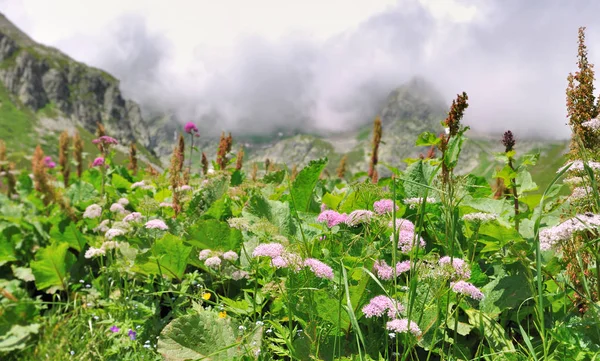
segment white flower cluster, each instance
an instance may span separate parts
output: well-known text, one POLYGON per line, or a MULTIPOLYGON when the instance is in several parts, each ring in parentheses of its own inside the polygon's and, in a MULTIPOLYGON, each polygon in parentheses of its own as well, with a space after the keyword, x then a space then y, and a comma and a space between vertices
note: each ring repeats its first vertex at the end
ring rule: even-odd
MULTIPOLYGON (((570 162, 568 163, 564 166, 560 168, 557 172, 558 173, 562 172, 567 166, 571 165, 571 167, 567 170, 570 172, 579 171, 583 171, 584 169, 584 162, 580 160, 575 160, 577 161, 570 162)), ((600 170, 600 162, 588 161, 590 162, 586 162, 586 163, 593 171, 597 171, 600 170)))
POLYGON ((572 193, 569 197, 569 201, 574 201, 583 199, 591 195, 593 190, 592 191, 592 187, 588 186, 581 186, 573 189, 572 193))
POLYGON ((585 122, 581 123, 582 126, 593 130, 599 130, 600 128, 600 120, 596 118, 585 122))
POLYGON ((496 214, 480 212, 475 212, 477 213, 472 213, 466 214, 462 217, 463 221, 478 222, 482 223, 492 221, 498 218, 496 214))
POLYGON ((574 185, 579 185, 584 183, 584 178, 582 177, 570 177, 563 180, 564 185, 565 184, 574 185))
POLYGON ((83 218, 89 218, 91 219, 100 217, 102 213, 102 207, 96 204, 91 204, 93 205, 88 206, 85 211, 83 215, 83 218))
POLYGON ((558 225, 541 231, 540 234, 540 248, 543 250, 549 250, 559 242, 570 239, 574 233, 589 229, 600 228, 600 215, 590 213, 586 213, 575 216, 558 225))
MULTIPOLYGON (((421 204, 422 204, 423 200, 423 198, 408 198, 404 200, 404 203, 409 206, 410 209, 414 209, 421 204)), ((436 203, 436 199, 432 197, 427 197, 426 202, 427 203, 436 203)))
POLYGON ((106 241, 100 246, 102 247, 98 248, 90 247, 86 252, 84 256, 84 257, 88 259, 93 258, 100 256, 104 256, 105 255, 107 250, 115 249, 119 247, 119 242, 113 241, 106 241))

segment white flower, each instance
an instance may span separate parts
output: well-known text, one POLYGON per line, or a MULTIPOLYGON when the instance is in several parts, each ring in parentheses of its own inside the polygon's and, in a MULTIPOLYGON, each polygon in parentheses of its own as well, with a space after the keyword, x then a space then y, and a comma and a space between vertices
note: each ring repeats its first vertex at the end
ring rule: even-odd
POLYGON ((98 248, 90 247, 86 252, 84 256, 84 257, 88 259, 93 258, 99 256, 104 256, 105 254, 105 250, 101 248, 98 248))
POLYGON ((102 243, 101 249, 105 250, 109 250, 118 248, 119 244, 118 242, 114 241, 106 241, 102 243))
POLYGON ((141 213, 137 212, 132 212, 132 213, 124 217, 123 220, 125 222, 137 222, 141 220, 142 218, 142 217, 141 213))
POLYGON ((136 182, 131 185, 131 189, 134 189, 140 187, 142 188, 147 185, 145 185, 145 181, 144 180, 137 182, 136 182))
POLYGON ((95 232, 103 232, 103 233, 109 230, 108 223, 109 225, 110 220, 106 219, 108 220, 103 220, 97 227, 92 230, 95 232))
POLYGON ((219 257, 213 256, 215 257, 211 257, 205 260, 205 265, 208 267, 214 268, 218 268, 219 267, 221 263, 221 259, 219 257))
POLYGON ((123 206, 127 206, 129 204, 129 200, 126 198, 121 198, 116 202, 122 205, 123 206))
POLYGON ((209 258, 211 256, 212 252, 210 249, 206 249, 201 251, 200 250, 199 256, 199 260, 205 260, 209 258))
POLYGON ((235 252, 230 250, 230 251, 224 253, 222 257, 223 257, 223 259, 233 262, 235 262, 238 258, 238 254, 235 252))
POLYGON ((491 213, 475 212, 477 213, 472 213, 466 214, 461 218, 465 221, 478 222, 488 222, 497 219, 497 215, 491 213))
POLYGON ((114 213, 124 213, 125 211, 124 206, 118 203, 113 203, 110 208, 110 211, 114 213))
POLYGON ((563 222, 560 224, 550 228, 542 230, 539 237, 540 247, 543 250, 549 250, 558 243, 570 239, 574 233, 590 229, 600 228, 600 215, 589 213, 584 213, 576 216, 563 222))
POLYGON ((581 123, 581 126, 594 130, 599 130, 600 128, 600 120, 596 118, 595 118, 588 121, 581 123))
POLYGON ((188 185, 183 185, 179 187, 178 186, 177 191, 183 192, 181 191, 187 191, 192 190, 192 187, 188 185))
POLYGON ((215 174, 215 170, 211 168, 209 168, 207 174, 211 175, 214 174, 215 174))
POLYGON ((159 205, 160 207, 165 208, 171 208, 173 207, 172 203, 166 202, 161 202, 159 205))
POLYGON ((112 239, 115 237, 120 236, 125 234, 125 232, 123 230, 114 228, 112 228, 107 231, 106 230, 105 237, 108 239, 112 239))
POLYGON ((102 212, 102 208, 98 205, 97 204, 93 204, 89 206, 88 206, 85 211, 83 215, 83 218, 89 218, 91 219, 100 217, 102 212))
MULTIPOLYGON (((423 203, 423 198, 408 198, 404 200, 404 203, 409 206, 410 209, 414 209, 418 206, 423 203)), ((426 202, 427 203, 436 203, 436 199, 432 197, 427 197, 426 202)))
MULTIPOLYGON (((564 166, 560 168, 557 172, 558 173, 562 172, 567 166, 571 165, 571 166, 568 170, 569 172, 582 171, 584 170, 584 162, 580 160, 576 160, 576 161, 569 162, 564 166)), ((590 161, 586 163, 593 171, 597 171, 600 170, 600 163, 598 162, 590 161)))
POLYGON ((572 193, 569 197, 569 200, 572 201, 579 200, 587 197, 591 195, 593 191, 592 187, 588 186, 581 186, 573 189, 572 193))

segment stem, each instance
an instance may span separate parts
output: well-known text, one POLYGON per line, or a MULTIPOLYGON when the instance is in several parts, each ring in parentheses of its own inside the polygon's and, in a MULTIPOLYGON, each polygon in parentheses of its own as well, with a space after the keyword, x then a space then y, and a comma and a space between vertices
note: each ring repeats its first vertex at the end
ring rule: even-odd
MULTIPOLYGON (((513 195, 514 199, 515 221, 515 229, 518 233, 519 231, 519 206, 517 189, 516 180, 514 177, 513 179, 511 179, 513 195)), ((514 171, 515 171, 514 166, 513 168, 512 158, 509 158, 508 163, 509 167, 514 171)))
POLYGON ((191 139, 190 148, 190 152, 188 162, 188 174, 191 174, 192 158, 193 147, 194 141, 194 136, 191 132, 190 134, 191 139))

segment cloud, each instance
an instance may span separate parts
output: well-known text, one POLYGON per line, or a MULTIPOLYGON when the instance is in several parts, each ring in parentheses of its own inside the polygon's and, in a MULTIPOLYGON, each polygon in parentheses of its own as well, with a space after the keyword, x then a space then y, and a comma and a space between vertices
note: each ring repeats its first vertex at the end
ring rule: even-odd
POLYGON ((600 4, 594 1, 520 0, 403 0, 393 3, 389 0, 371 1, 289 2, 262 0, 249 5, 231 0, 220 2, 174 0, 177 4, 133 0, 124 5, 115 0, 88 2, 61 0, 48 6, 38 0, 2 0, 0 6, 7 16, 38 40, 60 48, 77 59, 105 69, 119 77, 126 95, 141 103, 146 112, 174 112, 180 121, 203 119, 206 127, 218 132, 224 129, 247 133, 262 133, 282 129, 341 130, 371 121, 389 92, 415 75, 422 75, 438 86, 448 103, 463 90, 469 94, 470 103, 465 121, 479 131, 501 131, 509 129, 521 135, 567 136, 565 100, 566 76, 576 70, 577 28, 586 25, 590 62, 597 62, 600 51, 600 27, 595 20, 600 4))

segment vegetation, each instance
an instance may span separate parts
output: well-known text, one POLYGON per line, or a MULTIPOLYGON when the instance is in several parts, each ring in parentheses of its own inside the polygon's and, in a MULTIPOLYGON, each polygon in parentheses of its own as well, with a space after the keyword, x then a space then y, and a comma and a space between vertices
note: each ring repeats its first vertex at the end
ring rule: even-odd
MULTIPOLYGON (((253 175, 247 176, 232 151, 232 135, 222 135, 220 150, 212 164, 193 143, 196 127, 188 122, 189 148, 183 135, 173 153, 171 167, 161 174, 151 168, 130 170, 126 163, 137 163, 137 152, 131 152, 129 161, 115 151, 116 140, 100 131, 97 138, 81 130, 82 145, 65 135, 55 145, 60 167, 38 145, 32 158, 33 175, 7 167, 3 149, 0 154, 3 181, 0 210, 0 356, 4 360, 513 360, 595 360, 600 354, 600 243, 600 193, 597 181, 600 164, 595 142, 600 120, 575 118, 571 160, 558 170, 539 196, 530 196, 539 190, 530 171, 542 159, 552 165, 556 154, 518 154, 519 144, 508 130, 503 137, 504 151, 495 155, 498 162, 484 168, 495 171, 491 177, 454 173, 469 129, 460 123, 469 99, 464 92, 455 99, 444 123, 449 131, 440 136, 426 131, 417 138, 414 146, 429 147, 429 155, 410 160, 404 170, 387 165, 392 177, 370 177, 366 170, 349 178, 343 166, 339 176, 326 176, 327 158, 314 160, 293 175, 285 167, 252 165, 253 175), (68 159, 77 159, 85 152, 91 165, 82 172, 64 172, 68 159), (204 170, 197 169, 190 160, 202 157, 204 170), (564 196, 562 178, 571 190, 564 196)), ((588 95, 571 82, 569 108, 588 95)), ((569 114, 583 114, 575 108, 569 114)))

